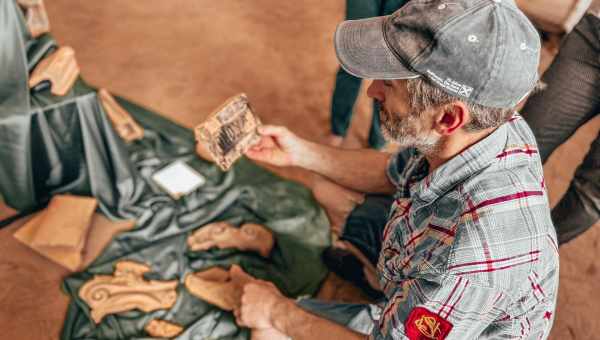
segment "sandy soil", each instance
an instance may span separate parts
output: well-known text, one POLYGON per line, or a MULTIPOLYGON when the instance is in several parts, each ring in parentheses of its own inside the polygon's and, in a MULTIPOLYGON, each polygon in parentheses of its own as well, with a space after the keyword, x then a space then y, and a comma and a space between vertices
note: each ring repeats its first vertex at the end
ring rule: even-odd
MULTIPOLYGON (((343 19, 344 0, 321 1, 309 0, 291 2, 267 0, 240 1, 178 0, 123 1, 119 0, 87 1, 51 0, 46 4, 52 24, 53 32, 59 42, 74 48, 85 79, 96 86, 101 86, 153 109, 190 128, 201 122, 211 110, 228 97, 239 92, 246 92, 265 123, 285 124, 303 137, 322 141, 328 131, 329 102, 337 66, 332 41, 336 23, 343 19)), ((599 254, 600 226, 596 225, 591 231, 561 249, 561 280, 558 309, 552 339, 597 339, 599 333, 600 298, 596 294, 600 289, 600 267, 593 259, 599 254)), ((565 190, 576 165, 600 127, 600 119, 596 119, 553 156, 546 169, 551 200, 554 204, 565 190)), ((364 143, 368 128, 369 116, 367 101, 363 99, 357 109, 358 113, 351 130, 351 140, 364 143)), ((333 277, 321 296, 349 300, 363 299, 350 286, 333 277)), ((299 179, 301 172, 288 170, 286 175, 299 179)))

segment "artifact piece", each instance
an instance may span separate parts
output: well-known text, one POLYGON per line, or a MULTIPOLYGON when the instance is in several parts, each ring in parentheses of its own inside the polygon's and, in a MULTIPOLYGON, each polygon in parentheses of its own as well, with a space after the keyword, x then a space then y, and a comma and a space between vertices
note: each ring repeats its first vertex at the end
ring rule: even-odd
POLYGON ((112 95, 105 89, 100 89, 98 92, 98 96, 103 107, 115 130, 123 140, 124 140, 128 143, 132 141, 142 139, 144 136, 144 130, 121 105, 119 105, 112 95))
POLYGON ((220 168, 224 171, 228 170, 235 161, 252 146, 260 141, 260 137, 256 130, 261 123, 251 109, 247 96, 244 94, 240 94, 228 100, 208 117, 206 121, 195 128, 196 141, 205 145, 211 156, 220 168))
POLYGON ((218 267, 214 267, 207 270, 195 273, 190 273, 186 275, 184 283, 188 291, 193 295, 224 310, 231 311, 240 307, 243 290, 244 285, 255 279, 246 273, 237 265, 232 265, 229 271, 218 267))
POLYGON ((164 338, 172 338, 178 336, 182 332, 184 328, 180 325, 163 320, 153 319, 146 325, 144 329, 149 335, 153 337, 164 338))
POLYGON ((272 233, 268 229, 261 225, 252 223, 245 223, 241 228, 237 228, 226 222, 216 222, 204 226, 197 230, 188 237, 187 244, 192 251, 207 250, 211 248, 216 247, 220 249, 233 248, 243 251, 255 251, 267 259, 274 245, 274 238, 272 233))
POLYGON ((95 275, 93 279, 87 282, 79 289, 79 297, 86 302, 90 308, 92 319, 98 324, 106 315, 138 309, 145 312, 150 312, 159 309, 171 308, 177 300, 176 288, 178 284, 177 280, 168 281, 144 280, 143 275, 151 270, 149 266, 128 260, 117 262, 114 275, 95 275))
POLYGON ((33 38, 37 38, 39 36, 50 31, 50 25, 47 13, 44 5, 43 0, 17 0, 18 4, 25 9, 26 24, 33 38))
POLYGON ((90 225, 92 216, 97 206, 97 201, 95 198, 79 196, 65 195, 56 195, 51 200, 44 212, 40 226, 33 238, 32 245, 41 246, 67 247, 81 251, 84 245, 88 229, 90 225))
POLYGON ((57 96, 64 96, 72 87, 78 76, 80 71, 75 56, 74 50, 70 47, 65 46, 60 48, 43 59, 39 62, 33 71, 29 79, 29 86, 32 88, 44 81, 49 81, 51 84, 51 93, 57 96))
POLYGON ((84 249, 81 251, 77 249, 69 247, 61 247, 41 245, 37 246, 32 244, 33 238, 41 226, 41 222, 44 218, 45 210, 36 214, 14 233, 15 238, 41 255, 66 268, 72 271, 76 271, 85 267, 92 263, 114 236, 123 231, 129 230, 135 226, 135 221, 131 220, 114 222, 100 214, 94 212, 84 243, 84 249))

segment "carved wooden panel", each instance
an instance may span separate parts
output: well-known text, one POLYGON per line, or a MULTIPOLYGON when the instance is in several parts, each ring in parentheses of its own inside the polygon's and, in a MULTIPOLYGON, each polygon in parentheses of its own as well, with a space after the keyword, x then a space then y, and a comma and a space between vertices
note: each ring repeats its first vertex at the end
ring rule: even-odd
POLYGON ((261 139, 256 130, 261 123, 259 119, 253 112, 250 106, 247 96, 244 94, 240 94, 228 100, 210 115, 208 119, 203 123, 195 128, 195 133, 197 142, 205 145, 204 149, 201 147, 197 149, 201 151, 207 149, 218 166, 225 171, 253 145, 261 139))
POLYGON ((147 324, 144 329, 149 335, 153 337, 166 338, 172 338, 178 336, 184 329, 183 327, 177 324, 169 322, 164 320, 154 319, 147 324))
POLYGON ((191 294, 224 310, 230 311, 240 307, 241 300, 241 296, 243 292, 243 286, 254 279, 247 274, 237 265, 232 265, 231 269, 228 271, 218 267, 214 267, 201 272, 187 274, 185 278, 185 286, 191 294))
POLYGON ((100 89, 98 92, 98 96, 103 107, 115 130, 124 141, 129 142, 135 140, 142 139, 144 136, 144 130, 133 118, 114 98, 106 89, 100 89))
POLYGON ((203 226, 188 237, 187 242, 190 249, 194 251, 205 250, 215 247, 222 249, 233 248, 245 251, 255 251, 264 257, 268 257, 274 245, 274 238, 270 230, 261 225, 250 223, 244 224, 241 228, 237 228, 225 222, 217 222, 203 226))
POLYGON ((79 67, 75 58, 75 51, 70 47, 64 46, 47 56, 37 64, 29 79, 29 86, 33 87, 44 81, 50 81, 51 85, 51 93, 58 96, 63 96, 71 89, 79 74, 79 67))
POLYGON ((79 289, 79 296, 90 306, 92 319, 98 324, 106 315, 137 309, 146 312, 162 309, 171 308, 177 300, 176 288, 178 284, 177 280, 168 281, 144 280, 143 274, 150 271, 149 266, 131 261, 121 261, 116 264, 114 275, 95 275, 93 279, 87 282, 79 289))

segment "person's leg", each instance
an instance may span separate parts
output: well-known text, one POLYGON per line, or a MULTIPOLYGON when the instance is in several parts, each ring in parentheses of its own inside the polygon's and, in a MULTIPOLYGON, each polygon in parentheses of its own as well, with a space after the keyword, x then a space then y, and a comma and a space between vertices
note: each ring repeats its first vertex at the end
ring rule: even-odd
POLYGON ((583 162, 578 168, 572 181, 566 193, 552 211, 552 218, 557 230, 559 245, 569 241, 585 231, 600 220, 600 133, 593 143, 589 152, 583 162))
MULTIPOLYGON (((331 131, 334 136, 343 137, 345 136, 349 127, 353 112, 353 109, 358 96, 361 85, 361 79, 351 75, 341 68, 337 72, 331 105, 331 131)), ((354 20, 378 16, 381 4, 381 0, 346 0, 346 20, 354 20)))
MULTIPOLYGON (((600 112, 600 18, 587 14, 565 39, 555 60, 546 73, 543 78, 547 88, 531 97, 523 109, 523 115, 531 127, 537 140, 541 159, 544 163, 553 151, 564 142, 580 127, 600 112)), ((551 213, 560 244, 570 240, 586 230, 599 220, 600 198, 600 143, 597 138, 583 163, 578 169, 568 191, 551 213)))
POLYGON ((342 278, 356 285, 372 298, 378 298, 382 297, 376 281, 374 270, 382 247, 382 237, 391 205, 394 197, 385 195, 367 195, 363 203, 357 205, 348 216, 337 245, 326 250, 323 255, 323 260, 327 267, 342 278))
POLYGON ((337 323, 341 325, 349 328, 355 331, 366 335, 371 333, 375 320, 379 319, 380 309, 374 305, 364 304, 353 304, 330 302, 322 301, 314 299, 301 299, 296 304, 311 313, 337 323))
POLYGON ((600 110, 600 42, 600 19, 590 15, 586 15, 570 34, 565 39, 556 58, 543 77, 543 82, 547 84, 547 88, 531 96, 522 110, 523 116, 530 126, 537 140, 541 159, 544 163, 552 152, 569 138, 580 127, 596 115, 600 110))

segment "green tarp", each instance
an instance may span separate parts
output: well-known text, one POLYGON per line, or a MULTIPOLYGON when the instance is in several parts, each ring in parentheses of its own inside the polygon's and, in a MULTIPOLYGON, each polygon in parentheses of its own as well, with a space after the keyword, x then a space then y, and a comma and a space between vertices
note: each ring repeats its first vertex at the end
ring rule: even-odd
POLYGON ((240 264, 251 275, 274 282, 286 295, 295 296, 315 293, 327 272, 320 259, 321 252, 330 243, 327 219, 306 188, 282 179, 244 159, 235 164, 231 171, 224 173, 215 166, 199 159, 194 152, 195 146, 192 132, 150 111, 120 98, 120 102, 145 129, 145 139, 127 145, 117 136, 98 101, 95 90, 79 80, 65 97, 52 97, 46 85, 29 91, 27 84, 28 73, 42 57, 57 47, 49 34, 33 40, 24 30, 23 17, 14 0, 0 0, 0 67, 4 70, 0 79, 0 191, 9 205, 21 210, 43 206, 56 193, 69 193, 97 197, 101 211, 111 219, 136 219, 135 228, 114 238, 103 253, 84 271, 66 278, 63 290, 72 297, 62 335, 62 339, 138 339, 147 337, 142 328, 154 317, 184 325, 185 331, 176 339, 195 339, 247 338, 248 333, 235 325, 231 313, 224 312, 190 295, 182 284, 184 276, 188 273, 215 266, 227 267, 234 263, 240 264), (177 303, 170 309, 145 313, 137 310, 106 316, 98 326, 91 320, 89 308, 77 295, 79 287, 96 274, 113 274, 115 262, 125 259, 143 263, 152 268, 146 279, 179 281, 177 303), (237 225, 247 222, 263 223, 275 233, 276 245, 268 260, 253 253, 224 250, 193 252, 187 248, 186 239, 191 232, 210 222, 227 220, 237 225), (176 160, 183 160, 207 178, 207 184, 190 194, 176 201, 156 187, 149 178, 152 173, 176 160))

